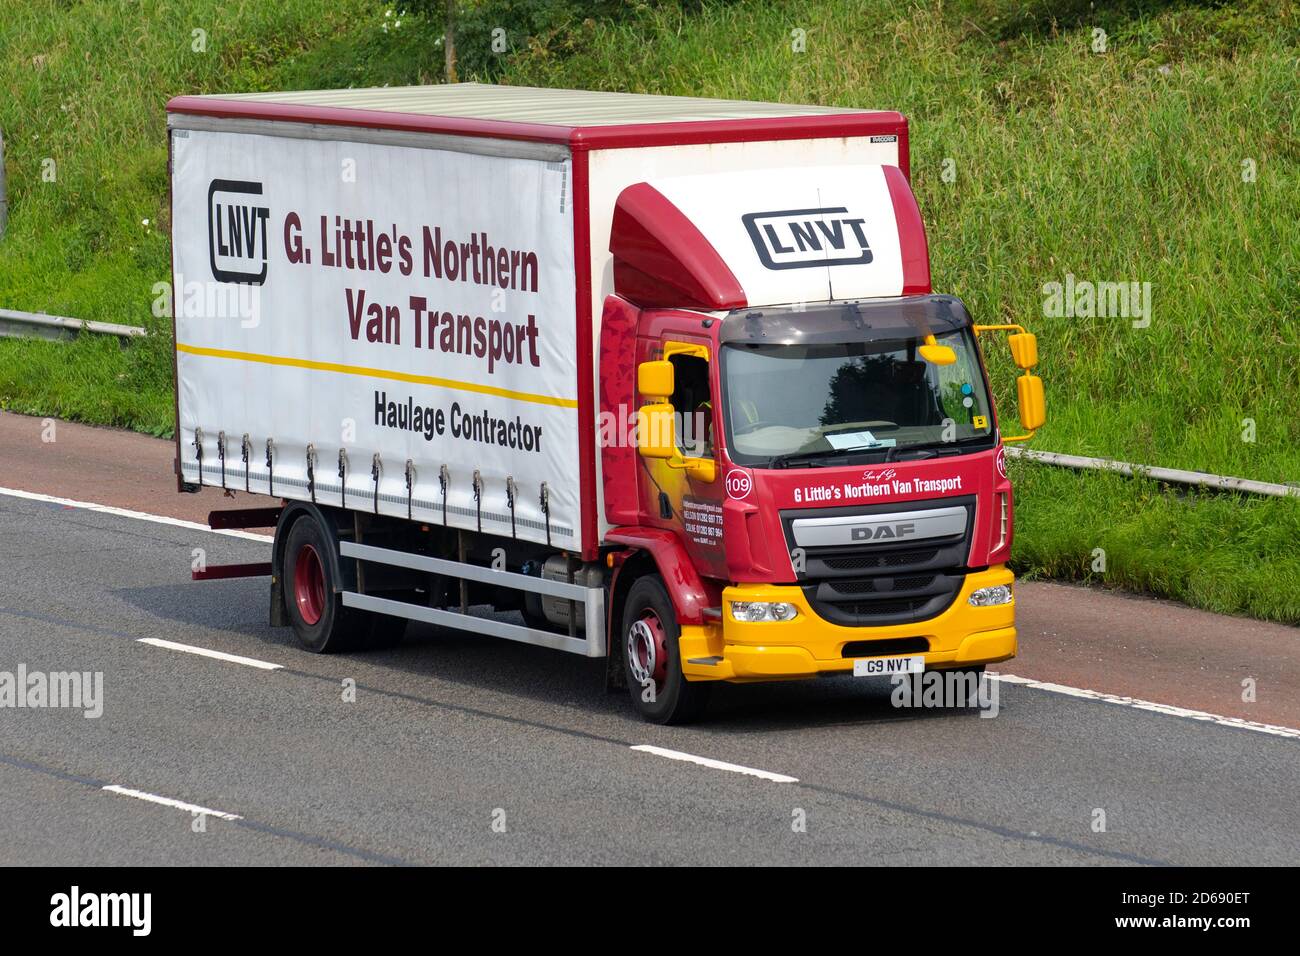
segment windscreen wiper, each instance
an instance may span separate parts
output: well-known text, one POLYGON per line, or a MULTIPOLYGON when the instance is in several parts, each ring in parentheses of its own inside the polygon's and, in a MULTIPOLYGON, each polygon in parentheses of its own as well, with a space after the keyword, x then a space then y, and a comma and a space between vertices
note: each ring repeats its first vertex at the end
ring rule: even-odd
POLYGON ((881 444, 837 449, 833 448, 806 452, 794 452, 773 456, 767 463, 767 468, 816 467, 826 467, 830 464, 825 459, 840 455, 848 455, 870 451, 878 451, 893 447, 881 444))
POLYGON ((897 461, 900 455, 920 452, 927 453, 924 457, 930 457, 945 450, 957 451, 972 444, 990 441, 991 436, 971 436, 966 438, 949 441, 938 441, 892 446, 886 451, 884 462, 897 461))

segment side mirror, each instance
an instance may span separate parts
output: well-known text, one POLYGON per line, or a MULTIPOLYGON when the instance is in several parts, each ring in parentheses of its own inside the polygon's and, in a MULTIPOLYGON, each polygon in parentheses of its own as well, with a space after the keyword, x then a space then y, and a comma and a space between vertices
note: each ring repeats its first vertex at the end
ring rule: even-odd
POLYGON ((956 352, 950 346, 937 345, 923 345, 919 347, 918 351, 922 359, 931 364, 942 366, 955 364, 957 360, 956 352))
POLYGON ((919 347, 918 351, 922 359, 931 364, 942 366, 956 364, 957 356, 955 350, 948 346, 939 345, 934 334, 925 335, 925 343, 919 347))
POLYGON ((1017 324, 977 325, 973 327, 977 337, 986 332, 1000 331, 1009 332, 1008 341, 1015 364, 1026 372, 1017 381, 1020 423, 1027 433, 1014 436, 1002 435, 1002 441, 1006 443, 1026 441, 1033 437, 1034 432, 1045 424, 1046 418, 1044 386, 1041 379, 1027 371, 1038 364, 1038 353, 1036 336, 1017 324))
POLYGON ((674 392, 675 380, 673 364, 665 359, 640 363, 637 370, 638 391, 641 395, 651 399, 667 400, 674 392))
POLYGON ((1044 385, 1041 378, 1030 374, 1026 374, 1017 378, 1020 423, 1022 427, 1029 431, 1037 430, 1043 426, 1046 420, 1044 385))
POLYGON ((1035 367, 1038 363, 1038 353, 1036 337, 1033 333, 1024 332, 1022 333, 1009 335, 1007 340, 1015 363, 1020 369, 1025 370, 1035 367))
MULTIPOLYGON (((671 459, 676 455, 674 409, 670 403, 662 402, 640 406, 637 411, 636 436, 638 452, 642 457, 654 459, 671 459)), ((667 365, 671 375, 671 363, 662 363, 643 363, 638 369, 638 379, 647 365, 667 365)))

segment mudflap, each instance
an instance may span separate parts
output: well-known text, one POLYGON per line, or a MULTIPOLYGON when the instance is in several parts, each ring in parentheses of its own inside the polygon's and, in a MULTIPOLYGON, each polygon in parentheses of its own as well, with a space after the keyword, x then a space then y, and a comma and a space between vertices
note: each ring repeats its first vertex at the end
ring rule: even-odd
POLYGON ((274 627, 284 627, 290 625, 284 598, 280 569, 273 570, 270 591, 269 626, 274 627))
POLYGON ((626 673, 622 663, 622 654, 621 629, 616 633, 620 636, 619 640, 607 640, 606 669, 605 689, 607 694, 625 693, 627 689, 626 673))

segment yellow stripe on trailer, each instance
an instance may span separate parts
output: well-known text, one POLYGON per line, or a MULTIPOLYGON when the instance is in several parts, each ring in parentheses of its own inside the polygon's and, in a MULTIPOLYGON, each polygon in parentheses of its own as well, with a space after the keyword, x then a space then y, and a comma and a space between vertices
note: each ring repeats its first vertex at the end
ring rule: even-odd
POLYGON ((578 408, 578 400, 524 392, 486 385, 388 370, 295 358, 196 346, 177 342, 176 348, 180 353, 279 366, 283 366, 427 385, 458 391, 481 393, 530 403, 570 408, 578 408))

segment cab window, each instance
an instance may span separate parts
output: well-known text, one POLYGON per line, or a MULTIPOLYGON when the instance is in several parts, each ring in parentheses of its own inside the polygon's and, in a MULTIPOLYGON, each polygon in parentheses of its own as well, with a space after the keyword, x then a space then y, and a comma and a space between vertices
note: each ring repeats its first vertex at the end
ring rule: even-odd
POLYGON ((676 430, 677 446, 684 457, 711 457, 713 453, 712 438, 713 415, 709 384, 709 364, 706 359, 686 354, 675 354, 668 359, 674 365, 674 390, 671 400, 678 419, 676 430))

